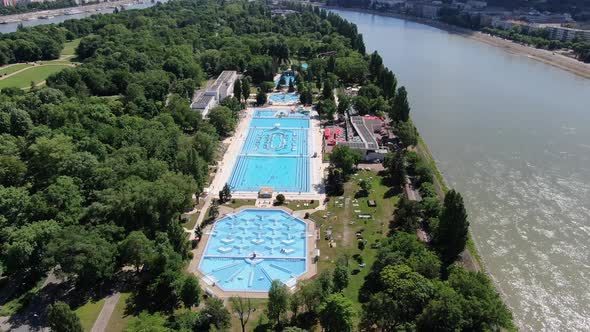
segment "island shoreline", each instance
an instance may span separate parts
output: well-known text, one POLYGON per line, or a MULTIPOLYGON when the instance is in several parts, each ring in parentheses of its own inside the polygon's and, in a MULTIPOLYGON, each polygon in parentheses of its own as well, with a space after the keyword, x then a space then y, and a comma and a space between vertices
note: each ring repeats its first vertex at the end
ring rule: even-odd
POLYGON ((386 17, 392 17, 430 26, 447 32, 455 34, 493 46, 503 49, 507 52, 515 55, 524 56, 569 72, 584 78, 590 79, 590 65, 575 59, 553 52, 519 44, 512 41, 493 36, 477 31, 451 25, 440 21, 388 12, 381 12, 374 10, 359 8, 349 8, 334 6, 324 6, 322 8, 364 13, 386 17))

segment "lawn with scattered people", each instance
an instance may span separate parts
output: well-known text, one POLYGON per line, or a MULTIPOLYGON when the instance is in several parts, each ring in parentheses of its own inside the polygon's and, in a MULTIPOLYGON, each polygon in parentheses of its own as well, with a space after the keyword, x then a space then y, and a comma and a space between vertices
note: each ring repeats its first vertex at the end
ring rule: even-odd
POLYGON ((294 211, 303 210, 314 209, 318 207, 319 205, 319 201, 317 200, 311 200, 313 201, 305 200, 290 200, 284 205, 283 206, 290 209, 294 211))
POLYGON ((343 195, 339 197, 331 197, 326 211, 318 211, 311 215, 317 226, 321 231, 321 238, 318 244, 321 255, 318 265, 319 272, 326 270, 333 269, 338 258, 344 255, 348 256, 349 272, 351 273, 348 287, 344 291, 344 295, 354 302, 355 308, 360 312, 361 307, 358 301, 358 292, 375 259, 380 242, 386 238, 388 227, 388 222, 391 218, 396 204, 399 199, 399 193, 392 192, 390 187, 383 183, 384 179, 374 171, 362 170, 352 176, 345 186, 343 195), (360 188, 359 184, 362 179, 371 183, 371 187, 368 197, 359 194, 360 188), (330 241, 326 240, 326 233, 329 229, 332 234, 332 247, 330 241), (374 200, 377 206, 373 207, 368 206, 369 200, 374 200), (358 215, 371 215, 370 219, 360 219, 358 215), (365 249, 359 249, 359 244, 363 240, 365 249), (361 239, 356 239, 358 234, 361 239))

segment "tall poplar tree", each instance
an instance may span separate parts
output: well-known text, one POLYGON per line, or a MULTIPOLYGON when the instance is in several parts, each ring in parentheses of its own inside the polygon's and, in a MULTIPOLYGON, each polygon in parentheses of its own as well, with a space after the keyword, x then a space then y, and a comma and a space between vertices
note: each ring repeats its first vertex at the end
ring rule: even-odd
POLYGON ((444 209, 439 222, 438 236, 436 240, 437 246, 444 262, 450 265, 465 248, 468 237, 468 230, 469 224, 462 197, 459 193, 454 190, 450 190, 446 195, 444 201, 444 209))

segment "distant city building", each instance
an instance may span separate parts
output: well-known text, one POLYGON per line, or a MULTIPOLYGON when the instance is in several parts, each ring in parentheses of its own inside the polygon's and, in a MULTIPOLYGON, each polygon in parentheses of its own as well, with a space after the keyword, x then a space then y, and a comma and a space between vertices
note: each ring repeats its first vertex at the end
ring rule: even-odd
POLYGON ((573 41, 576 37, 585 41, 590 41, 590 30, 585 30, 575 29, 564 27, 552 25, 545 25, 541 24, 540 27, 546 28, 548 30, 550 39, 564 41, 573 41))
POLYGON ((406 13, 414 16, 427 18, 430 19, 439 19, 439 13, 442 7, 443 7, 441 2, 433 1, 430 2, 406 2, 405 9, 406 13))
POLYGON ((469 8, 476 9, 482 9, 487 7, 487 1, 480 1, 470 0, 466 2, 466 4, 469 8))
POLYGON ((194 95, 191 105, 192 109, 200 112, 205 117, 211 109, 219 104, 225 98, 233 94, 233 88, 238 76, 237 71, 223 71, 211 86, 205 90, 197 90, 194 95))

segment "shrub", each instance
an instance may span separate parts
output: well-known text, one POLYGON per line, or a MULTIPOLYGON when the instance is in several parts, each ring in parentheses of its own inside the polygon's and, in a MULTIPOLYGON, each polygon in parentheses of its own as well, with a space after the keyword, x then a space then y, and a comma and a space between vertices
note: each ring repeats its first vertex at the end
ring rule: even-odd
POLYGON ((284 204, 285 200, 285 196, 282 194, 278 194, 276 197, 277 204, 280 205, 284 204))

